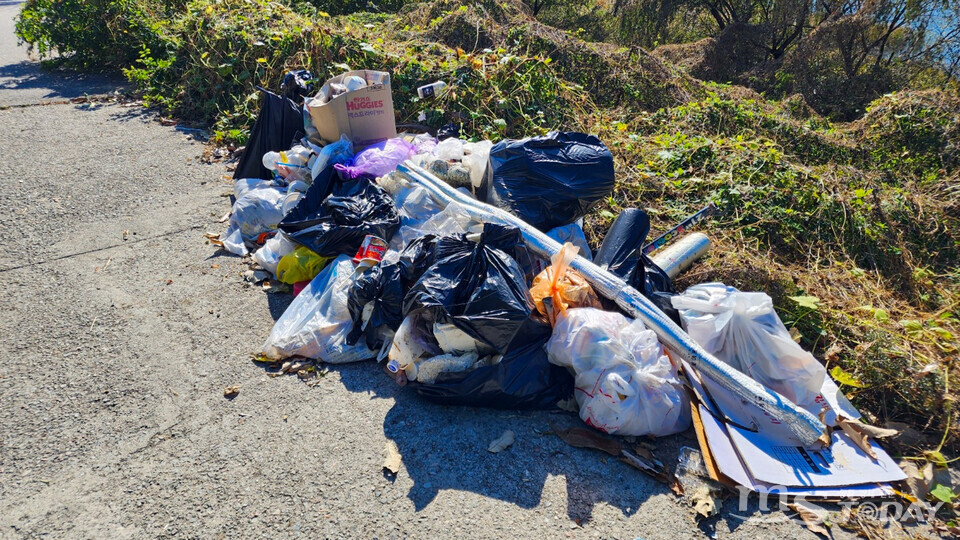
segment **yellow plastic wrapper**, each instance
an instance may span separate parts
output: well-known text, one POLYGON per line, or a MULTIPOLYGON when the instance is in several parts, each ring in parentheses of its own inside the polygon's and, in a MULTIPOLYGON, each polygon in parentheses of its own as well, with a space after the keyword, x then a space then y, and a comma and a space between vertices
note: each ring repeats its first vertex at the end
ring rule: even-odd
POLYGON ((583 307, 590 307, 603 309, 598 296, 582 275, 569 268, 569 264, 577 255, 579 248, 568 242, 564 244, 560 251, 551 257, 551 265, 544 270, 534 278, 530 292, 534 300, 537 310, 548 318, 551 326, 555 324, 558 315, 567 309, 583 307))
POLYGON ((282 257, 277 266, 276 276, 279 281, 289 284, 294 284, 303 281, 308 281, 317 276, 320 272, 332 258, 330 257, 322 257, 306 247, 300 246, 291 253, 282 257))

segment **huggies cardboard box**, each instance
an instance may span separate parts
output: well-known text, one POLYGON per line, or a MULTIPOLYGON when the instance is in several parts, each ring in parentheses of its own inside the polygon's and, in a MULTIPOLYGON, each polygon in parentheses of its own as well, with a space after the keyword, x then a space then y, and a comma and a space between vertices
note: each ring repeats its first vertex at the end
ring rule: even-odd
POLYGON ((397 136, 389 73, 370 70, 356 70, 344 73, 325 82, 317 97, 308 103, 310 117, 324 142, 329 143, 339 140, 342 133, 353 141, 355 151, 397 136), (365 87, 338 94, 324 102, 324 96, 330 96, 336 85, 342 85, 345 78, 356 76, 366 80, 365 87))

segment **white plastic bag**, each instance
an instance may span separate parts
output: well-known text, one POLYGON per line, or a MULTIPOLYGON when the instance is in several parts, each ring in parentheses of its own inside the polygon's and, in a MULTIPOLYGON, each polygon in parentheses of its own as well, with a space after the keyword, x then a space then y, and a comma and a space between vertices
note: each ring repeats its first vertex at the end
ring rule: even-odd
POLYGON ((298 244, 287 237, 284 233, 280 232, 266 241, 262 247, 254 253, 253 258, 261 267, 275 276, 277 272, 277 267, 282 257, 292 252, 297 248, 298 244))
POLYGON ((285 191, 272 187, 263 187, 249 190, 239 197, 234 204, 226 233, 222 238, 224 248, 231 253, 243 256, 248 253, 246 243, 254 243, 260 234, 277 230, 277 225, 283 219, 282 207, 285 191))
POLYGON ((575 376, 575 396, 580 407, 580 417, 589 425, 607 433, 622 435, 647 435, 662 436, 677 433, 690 426, 690 405, 677 373, 654 333, 637 320, 631 320, 618 313, 607 312, 592 308, 573 308, 565 311, 558 319, 546 348, 550 362, 571 369, 575 376))
POLYGON ((459 161, 463 159, 464 155, 464 144, 462 140, 451 137, 439 142, 432 150, 432 154, 438 159, 446 161, 459 161))
POLYGON ((816 402, 827 371, 809 352, 805 351, 794 341, 774 310, 771 298, 764 293, 742 292, 721 283, 708 283, 693 286, 672 299, 673 306, 679 311, 684 328, 692 339, 718 358, 814 414, 818 414, 822 407, 816 402))
POLYGON ((301 356, 336 364, 347 363, 373 358, 377 353, 368 349, 363 339, 353 346, 346 344, 346 337, 352 326, 352 322, 347 305, 349 289, 354 279, 354 266, 349 256, 340 255, 318 274, 293 301, 275 324, 271 333, 263 346, 263 352, 268 358, 280 359, 292 356, 301 356))

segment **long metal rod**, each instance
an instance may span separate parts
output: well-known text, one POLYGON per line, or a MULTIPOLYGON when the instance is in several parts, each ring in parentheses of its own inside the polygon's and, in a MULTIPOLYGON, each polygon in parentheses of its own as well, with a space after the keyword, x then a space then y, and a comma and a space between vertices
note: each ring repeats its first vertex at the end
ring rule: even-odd
POLYGON ((716 205, 711 202, 707 206, 691 216, 690 216, 674 227, 642 248, 643 254, 649 254, 684 233, 688 229, 696 225, 714 214, 717 209, 716 205))
MULTIPOLYGON (((655 333, 663 344, 719 385, 757 407, 786 426, 805 445, 814 446, 825 430, 825 426, 817 417, 711 355, 698 344, 658 308, 638 291, 616 276, 579 256, 569 265, 585 277, 599 294, 613 301, 628 314, 640 320, 655 333)), ((535 228, 503 210, 480 202, 456 190, 437 177, 408 160, 398 167, 399 171, 424 187, 441 204, 458 203, 473 218, 483 222, 492 222, 518 227, 530 249, 541 256, 548 258, 559 251, 563 246, 535 228)))

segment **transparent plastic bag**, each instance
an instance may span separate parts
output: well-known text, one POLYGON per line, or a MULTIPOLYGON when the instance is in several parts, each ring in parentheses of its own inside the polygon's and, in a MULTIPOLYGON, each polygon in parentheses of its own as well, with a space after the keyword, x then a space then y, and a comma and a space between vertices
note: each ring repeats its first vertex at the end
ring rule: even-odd
POLYGON ((352 345, 346 345, 346 337, 352 325, 347 305, 348 291, 354 278, 354 266, 349 256, 341 255, 334 260, 303 289, 277 321, 263 346, 263 353, 269 358, 280 359, 292 356, 301 356, 336 364, 353 362, 373 358, 377 355, 362 342, 352 345))
POLYGON ((297 248, 298 244, 291 240, 284 233, 278 233, 264 243, 262 247, 254 253, 253 258, 260 266, 272 274, 276 275, 277 271, 277 266, 282 258, 286 255, 293 252, 297 248))
POLYGON ((474 143, 467 143, 462 146, 465 153, 462 160, 463 165, 468 169, 470 173, 471 183, 473 188, 479 188, 482 183, 483 176, 486 171, 489 156, 493 143, 488 140, 484 140, 474 143))
POLYGON ((442 211, 444 207, 433 199, 427 190, 417 184, 397 185, 393 194, 400 218, 400 228, 391 240, 390 247, 395 250, 399 251, 405 248, 412 241, 427 234, 420 229, 424 222, 442 211))
POLYGON ((412 142, 418 155, 427 154, 431 154, 434 148, 437 146, 438 142, 436 138, 428 134, 420 134, 415 136, 412 142))
POLYGON ((309 182, 311 179, 311 172, 308 164, 313 153, 312 149, 298 144, 288 150, 282 151, 273 151, 265 153, 262 159, 263 166, 269 170, 273 171, 282 176, 288 182, 297 181, 309 182))
POLYGON ((325 168, 330 164, 340 164, 347 163, 354 155, 352 142, 346 135, 342 135, 338 141, 325 145, 318 153, 316 158, 312 165, 311 178, 315 179, 320 173, 325 168))
POLYGON ((576 222, 549 230, 546 235, 551 238, 562 244, 568 242, 579 248, 579 255, 589 261, 593 261, 592 252, 581 225, 582 219, 576 222))
POLYGON ((282 206, 285 195, 284 191, 271 187, 264 187, 247 191, 237 199, 233 207, 227 230, 222 239, 224 247, 227 251, 242 256, 247 255, 249 251, 247 245, 255 245, 262 234, 276 231, 278 224, 283 217, 282 206))
POLYGON ((234 195, 235 199, 239 199, 249 192, 255 189, 271 188, 278 187, 276 183, 272 180, 265 180, 258 178, 241 178, 234 181, 234 195))
POLYGON ((679 311, 683 326, 691 338, 716 357, 814 414, 819 414, 821 407, 817 400, 827 371, 809 352, 803 350, 791 337, 789 332, 775 312, 772 300, 767 294, 756 292, 742 292, 721 283, 707 283, 693 286, 672 299, 673 306, 679 311))
POLYGON ((475 352, 471 352, 460 355, 454 354, 445 354, 436 356, 423 360, 416 364, 415 377, 411 380, 415 380, 425 384, 432 384, 436 382, 438 376, 443 373, 456 373, 469 371, 474 368, 478 361, 478 354, 475 352))
POLYGON ((560 315, 546 348, 550 362, 571 369, 575 376, 575 396, 580 407, 580 416, 588 425, 610 434, 664 436, 685 430, 690 424, 690 404, 677 373, 653 331, 646 329, 641 321, 629 319, 620 314, 591 308, 574 308, 560 315))
POLYGON ((433 149, 432 153, 436 158, 446 161, 458 161, 464 158, 464 143, 459 139, 452 137, 439 142, 433 149))

